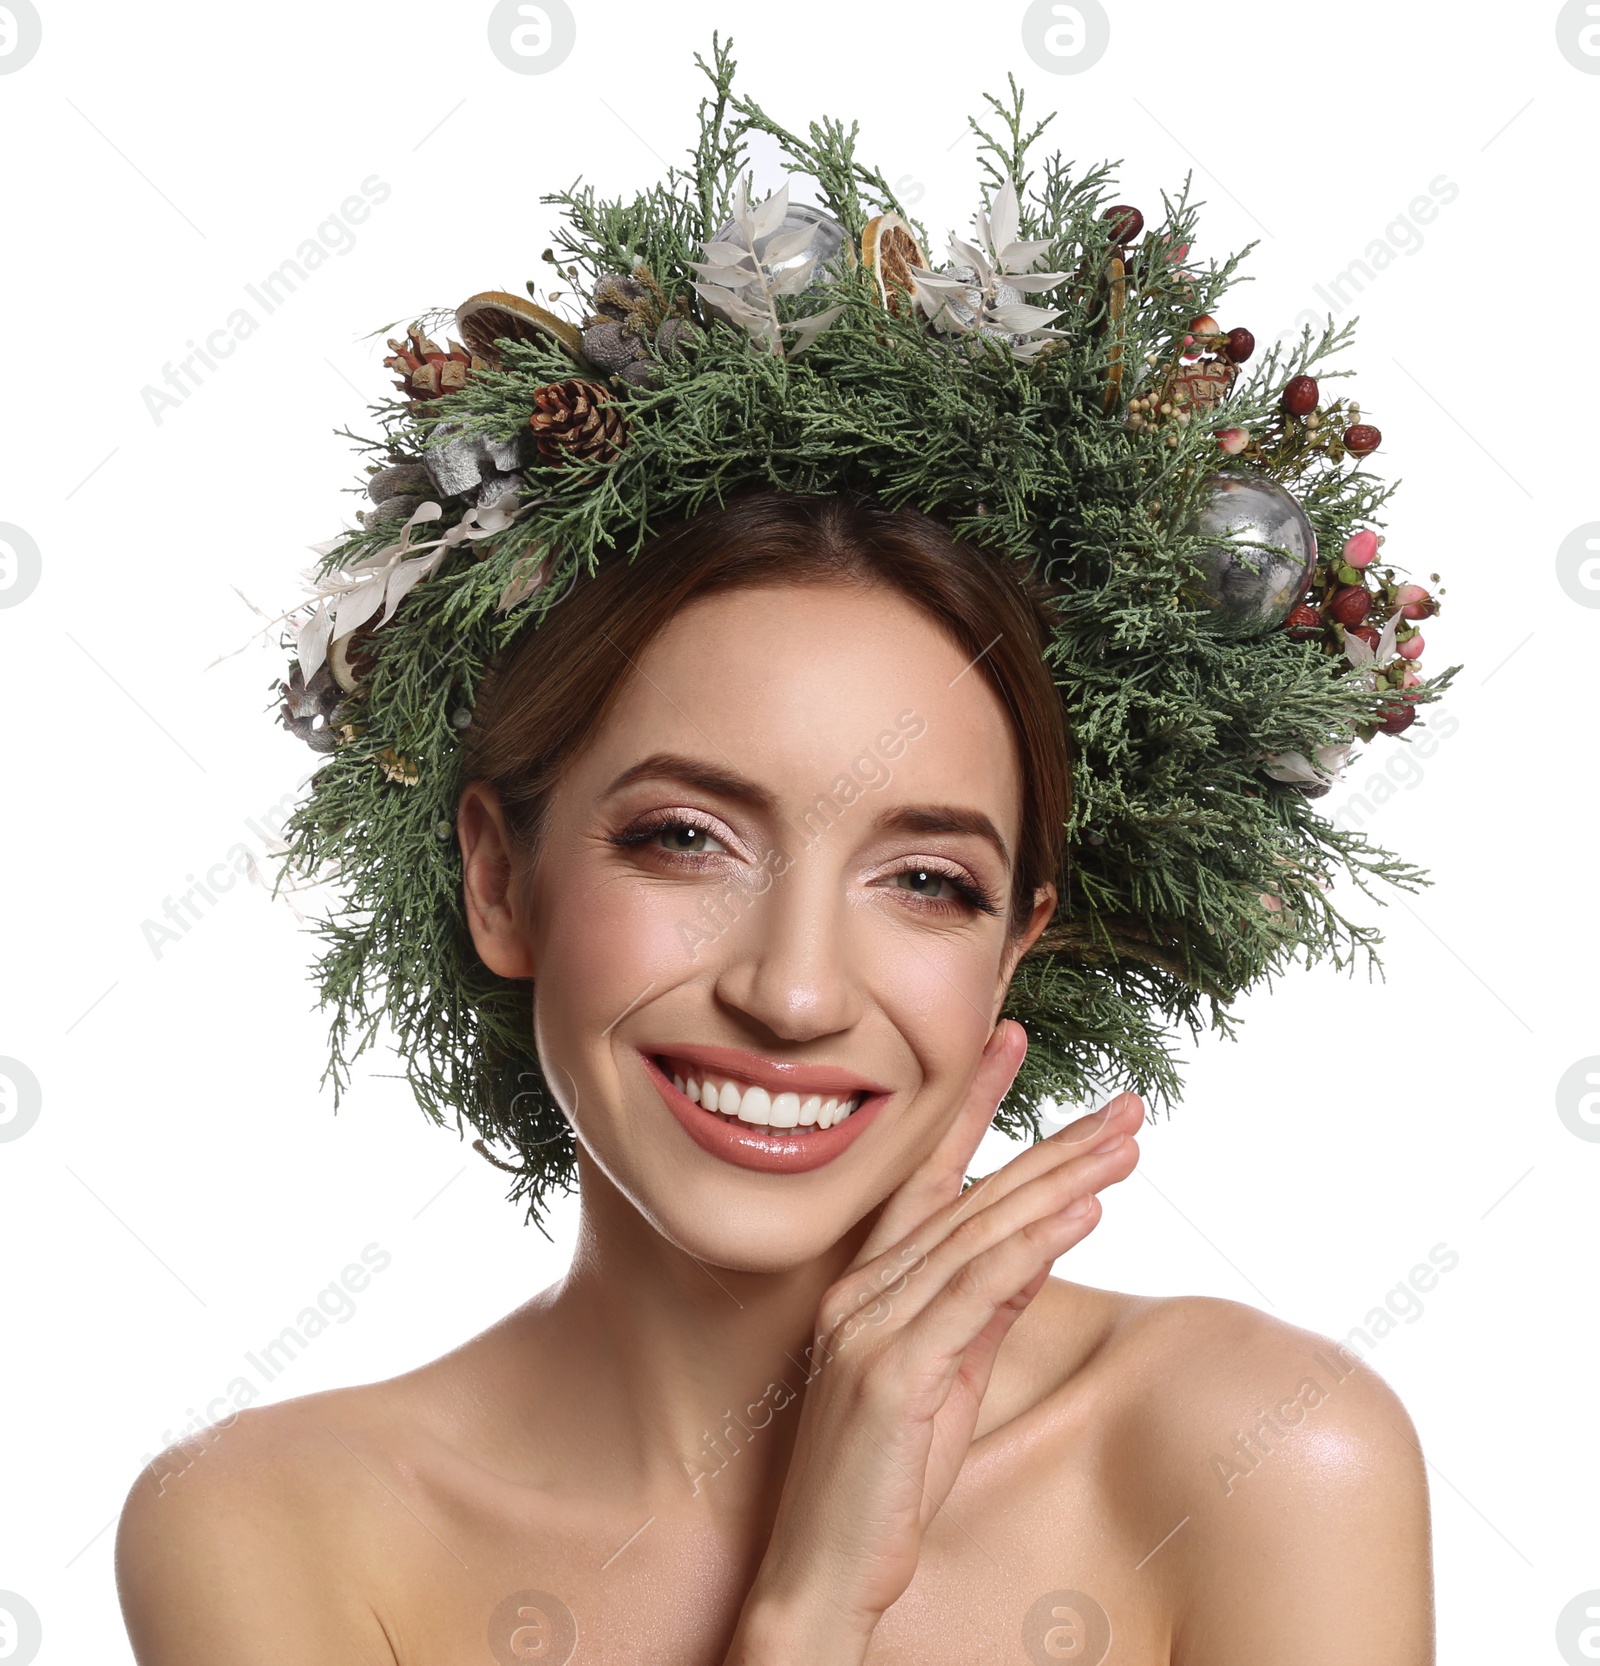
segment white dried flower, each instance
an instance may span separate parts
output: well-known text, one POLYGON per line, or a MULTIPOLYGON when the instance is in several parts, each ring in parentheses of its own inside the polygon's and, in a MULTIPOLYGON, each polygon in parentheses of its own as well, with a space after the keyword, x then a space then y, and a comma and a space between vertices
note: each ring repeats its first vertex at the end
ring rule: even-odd
POLYGON ((759 205, 750 205, 747 180, 739 181, 732 230, 726 238, 709 242, 702 248, 703 261, 689 263, 702 279, 693 286, 705 305, 745 329, 757 343, 779 358, 802 352, 845 309, 841 304, 787 323, 779 320, 775 304, 777 296, 799 294, 811 283, 817 258, 815 225, 805 225, 786 231, 782 229, 789 211, 787 180, 759 205), (791 338, 785 351, 784 332, 791 338))
POLYGON ((1049 291, 1068 279, 1069 273, 1032 270, 1051 248, 1051 240, 1019 241, 1020 208, 1015 184, 1009 177, 990 205, 975 214, 975 243, 952 237, 948 246, 954 264, 938 271, 910 268, 918 304, 935 326, 948 333, 977 333, 1006 339, 1018 358, 1031 358, 1064 332, 1049 327, 1062 312, 1029 305, 1023 296, 1049 291))

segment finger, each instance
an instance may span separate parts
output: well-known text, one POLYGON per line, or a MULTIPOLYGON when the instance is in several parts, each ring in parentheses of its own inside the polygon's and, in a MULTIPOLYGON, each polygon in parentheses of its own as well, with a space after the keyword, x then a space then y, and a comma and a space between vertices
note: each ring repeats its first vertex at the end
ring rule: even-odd
MULTIPOLYGON (((868 1294, 902 1266, 906 1249, 928 1253, 947 1239, 964 1220, 1003 1201, 1036 1180, 1049 1175, 1114 1140, 1125 1138, 1142 1125, 1144 1106, 1138 1096, 1130 1093, 1118 1095, 1100 1111, 1085 1117, 1032 1146, 958 1197, 953 1205, 939 1204, 901 1239, 867 1260, 865 1248, 853 1264, 852 1271, 861 1275, 861 1289, 868 1294)), ((868 1242, 874 1247, 882 1235, 875 1232, 868 1242)), ((1069 1201, 1075 1190, 1061 1201, 1069 1201)))
POLYGON ((1012 1302, 1036 1279, 1041 1284, 1058 1258, 1088 1235, 1101 1216, 1099 1200, 1091 1196, 1081 1214, 1059 1212, 1025 1226, 962 1266, 915 1317, 900 1328, 891 1345, 908 1359, 942 1361, 958 1360, 977 1342, 1008 1302, 1012 1302))
POLYGON ((1056 1163, 957 1224, 946 1215, 930 1223, 829 1293, 823 1322, 836 1326, 871 1305, 891 1303, 896 1329, 912 1321, 965 1266, 1001 1243, 1040 1222, 1048 1220, 1102 1188, 1128 1178, 1139 1158, 1137 1142, 1125 1136, 1113 1150, 1082 1154, 1056 1163))
POLYGON ((970 1162, 1023 1061, 1027 1048, 1026 1031, 1013 1020, 1003 1020, 995 1029, 983 1051, 974 1078, 954 1121, 931 1153, 911 1176, 888 1198, 854 1264, 864 1264, 897 1243, 936 1210, 957 1198, 970 1162))
POLYGON ((959 1194, 951 1214, 958 1220, 978 1206, 988 1204, 1047 1170, 1086 1151, 1091 1151, 1104 1139, 1127 1134, 1142 1124, 1145 1108, 1141 1097, 1127 1090, 1116 1095, 1103 1106, 1037 1142, 959 1194))

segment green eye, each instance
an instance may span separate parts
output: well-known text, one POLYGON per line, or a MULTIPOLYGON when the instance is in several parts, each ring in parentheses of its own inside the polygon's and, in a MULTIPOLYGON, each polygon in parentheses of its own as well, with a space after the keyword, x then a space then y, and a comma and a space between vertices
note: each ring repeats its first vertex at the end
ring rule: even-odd
POLYGON ((712 849, 722 849, 720 842, 704 828, 690 823, 667 823, 656 830, 664 848, 684 853, 702 853, 712 849))
POLYGON ((942 885, 950 888, 950 894, 954 895, 955 887, 949 875, 930 869, 905 870, 896 876, 896 882, 920 895, 936 900, 946 900, 944 895, 936 889, 942 885))

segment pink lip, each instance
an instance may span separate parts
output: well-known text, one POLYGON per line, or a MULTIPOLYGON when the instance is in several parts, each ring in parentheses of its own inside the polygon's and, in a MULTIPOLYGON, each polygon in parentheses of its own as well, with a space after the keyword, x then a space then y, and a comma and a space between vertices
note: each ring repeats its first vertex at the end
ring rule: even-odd
POLYGON ((856 1073, 836 1067, 775 1059, 738 1048, 715 1045, 667 1043, 640 1049, 652 1055, 661 1055, 721 1071, 773 1092, 790 1091, 828 1095, 885 1094, 891 1090, 856 1073))
MULTIPOLYGON (((728 1120, 691 1102, 661 1070, 651 1053, 639 1050, 645 1071, 680 1125, 704 1151, 736 1166, 765 1173, 786 1174, 810 1172, 836 1159, 860 1136, 889 1097, 889 1090, 847 1084, 863 1080, 825 1067, 795 1066, 827 1081, 816 1084, 785 1073, 780 1079, 789 1091, 867 1092, 869 1096, 844 1122, 827 1129, 787 1135, 764 1134, 757 1127, 728 1120)), ((744 1063, 757 1057, 735 1049, 708 1047, 660 1049, 670 1057, 716 1065, 765 1087, 769 1083, 744 1063)), ((776 1061, 755 1060, 770 1071, 776 1061)))

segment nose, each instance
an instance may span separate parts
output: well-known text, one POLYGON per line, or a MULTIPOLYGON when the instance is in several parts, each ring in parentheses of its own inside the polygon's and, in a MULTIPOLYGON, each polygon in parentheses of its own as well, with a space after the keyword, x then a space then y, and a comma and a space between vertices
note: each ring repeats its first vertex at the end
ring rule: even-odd
POLYGON ((722 959, 714 987, 717 1001, 776 1039, 798 1043, 844 1032, 860 1020, 864 1004, 850 958, 850 914, 838 874, 802 856, 754 898, 718 944, 722 959))

